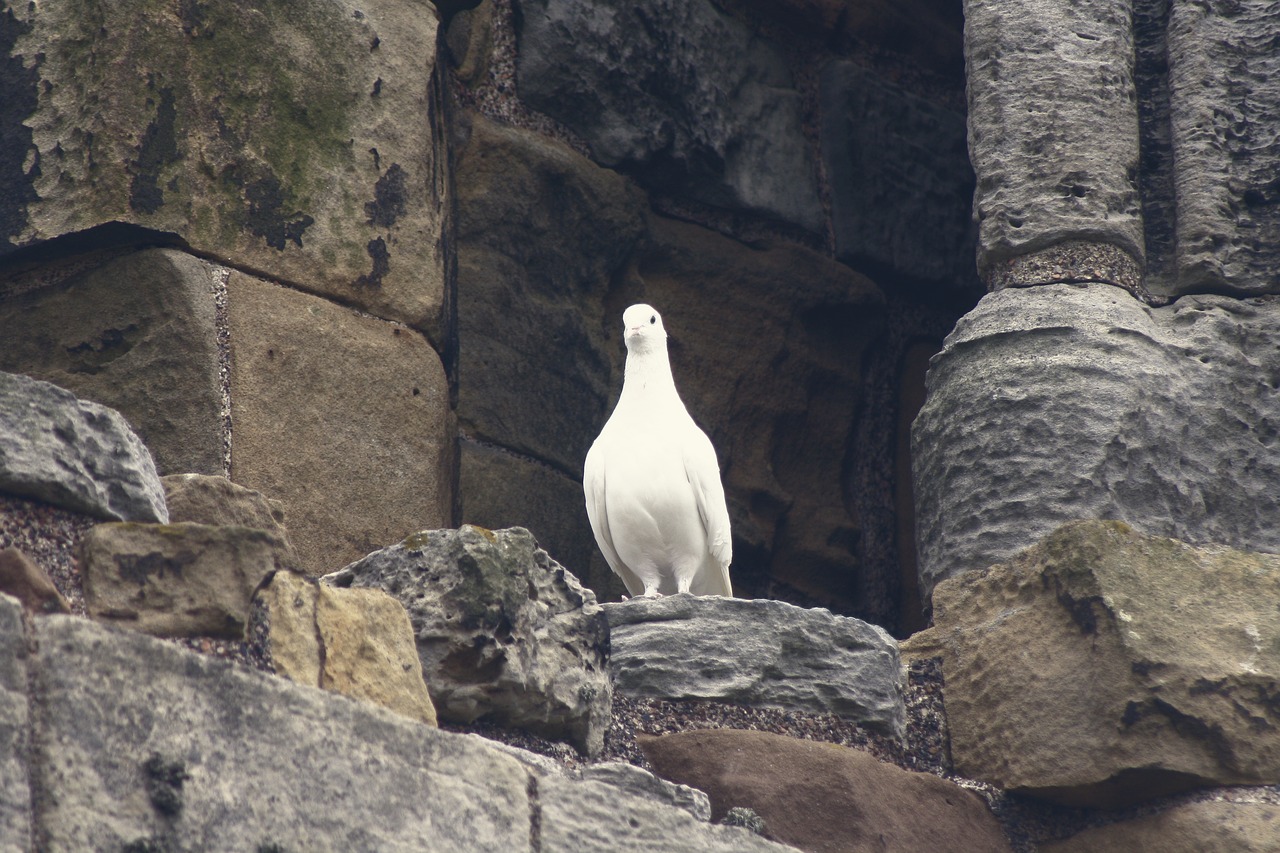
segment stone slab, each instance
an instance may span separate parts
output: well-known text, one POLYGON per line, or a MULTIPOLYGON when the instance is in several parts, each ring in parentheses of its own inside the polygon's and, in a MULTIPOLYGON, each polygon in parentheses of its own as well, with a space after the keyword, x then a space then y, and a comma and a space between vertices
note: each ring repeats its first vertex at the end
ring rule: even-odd
POLYGON ((1048 842, 1038 845, 1039 853, 1131 853, 1135 851, 1157 850, 1163 853, 1200 853, 1204 851, 1229 851, 1233 853, 1263 853, 1280 848, 1280 806, 1271 803, 1218 800, 1198 802, 1180 806, 1156 814, 1085 830, 1065 840, 1048 842))

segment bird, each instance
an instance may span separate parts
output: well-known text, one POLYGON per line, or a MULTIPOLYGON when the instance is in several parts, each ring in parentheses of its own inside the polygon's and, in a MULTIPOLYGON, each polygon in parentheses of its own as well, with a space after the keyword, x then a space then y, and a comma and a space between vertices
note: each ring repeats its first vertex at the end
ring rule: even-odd
POLYGON ((617 405, 585 457, 583 485, 588 517, 598 546, 615 574, 620 576, 632 597, 654 598, 671 593, 733 596, 728 569, 732 558, 730 523, 716 452, 709 438, 690 416, 677 391, 670 364, 665 326, 658 311, 646 304, 636 304, 623 312, 624 340, 627 350, 623 386, 617 405))

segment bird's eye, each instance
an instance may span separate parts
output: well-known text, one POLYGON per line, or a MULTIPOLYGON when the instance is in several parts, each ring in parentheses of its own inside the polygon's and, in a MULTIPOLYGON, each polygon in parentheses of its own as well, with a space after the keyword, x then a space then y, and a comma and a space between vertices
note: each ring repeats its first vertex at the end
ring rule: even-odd
POLYGON ((656 315, 652 315, 650 319, 650 323, 652 324, 656 324, 656 315))

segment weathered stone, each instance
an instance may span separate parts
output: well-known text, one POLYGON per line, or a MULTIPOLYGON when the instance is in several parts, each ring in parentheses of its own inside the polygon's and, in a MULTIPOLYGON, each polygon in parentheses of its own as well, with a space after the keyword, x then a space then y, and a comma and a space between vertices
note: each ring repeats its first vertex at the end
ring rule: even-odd
MULTIPOLYGON (((872 573, 859 566, 859 524, 846 507, 845 472, 854 453, 856 412, 864 401, 864 355, 884 331, 884 297, 873 282, 815 252, 782 242, 754 249, 703 228, 653 216, 650 225, 651 242, 638 267, 645 286, 635 299, 664 310, 674 372, 683 400, 717 447, 735 540, 734 578, 768 575, 836 607, 854 611, 868 602, 865 584, 872 573)), ((612 388, 622 388, 621 311, 604 319, 617 365, 612 388)))
POLYGON ((316 687, 320 687, 323 646, 316 625, 316 605, 318 597, 318 583, 288 570, 274 574, 270 581, 258 594, 257 601, 261 602, 267 622, 267 640, 270 657, 275 673, 296 682, 316 687))
POLYGON ((689 786, 670 782, 634 765, 620 762, 607 762, 583 767, 576 773, 576 778, 602 782, 637 795, 663 801, 686 811, 698 820, 708 823, 711 819, 711 808, 709 799, 703 791, 689 786))
MULTIPOLYGON (((473 115, 464 126, 470 133, 458 160, 458 232, 459 424, 467 435, 528 455, 578 479, 585 454, 604 419, 610 392, 610 354, 614 339, 602 326, 604 294, 623 276, 644 231, 644 197, 621 176, 597 166, 562 144, 473 115), (540 389, 537 402, 518 392, 531 388, 540 389)), ((485 505, 491 498, 479 494, 463 497, 466 503, 485 505)))
POLYGON ((578 0, 520 0, 518 90, 525 102, 564 123, 585 139, 598 163, 634 174, 651 189, 781 220, 815 232, 824 228, 824 216, 817 190, 815 165, 802 129, 803 102, 781 50, 705 0, 657 0, 641 6, 619 2, 582 2, 578 0))
POLYGON ((23 850, 31 838, 31 787, 29 767, 26 760, 29 746, 28 657, 27 645, 23 634, 22 605, 16 600, 0 592, 0 840, 8 849, 23 850))
POLYGON ((481 82, 488 71, 493 44, 493 0, 466 1, 474 8, 461 9, 451 16, 445 15, 448 21, 446 36, 444 41, 456 79, 466 84, 473 85, 481 82))
POLYGON ((1280 618, 1273 603, 1280 597, 1280 556, 1248 553, 1217 547, 1196 549, 1176 540, 1142 536, 1120 522, 1087 521, 1066 525, 1010 562, 948 580, 935 589, 933 630, 941 644, 952 757, 958 773, 1008 789, 1072 805, 1118 806, 1201 785, 1280 783, 1280 716, 1273 696, 1280 677, 1280 618))
POLYGON ((901 738, 905 734, 904 674, 896 642, 879 627, 820 609, 807 610, 777 601, 677 595, 604 605, 610 632, 610 666, 616 690, 626 696, 671 699, 701 699, 832 714, 901 738))
POLYGON ((1036 849, 1042 853, 1132 853, 1136 851, 1160 851, 1164 853, 1200 853, 1204 851, 1229 851, 1233 853, 1266 853, 1280 848, 1280 807, 1274 804, 1225 801, 1203 801, 1176 807, 1160 813, 1089 829, 1062 841, 1041 843, 1036 849))
POLYGON ((266 530, 284 539, 288 537, 284 525, 284 513, 279 501, 271 500, 259 492, 234 483, 224 477, 195 474, 175 474, 161 478, 172 522, 190 522, 209 525, 239 526, 266 530))
POLYGON ((115 222, 176 234, 195 249, 421 328, 439 330, 443 300, 442 221, 447 205, 443 144, 437 122, 440 93, 435 74, 436 15, 432 4, 388 2, 267 2, 254 5, 198 4, 163 5, 134 0, 103 7, 83 2, 32 5, 7 1, 4 12, 10 51, 20 65, 0 120, 10 131, 12 150, 0 168, 4 252, 115 222))
POLYGON ((1167 36, 1169 102, 1177 208, 1177 294, 1206 290, 1248 294, 1280 292, 1280 180, 1276 165, 1280 152, 1280 22, 1275 8, 1265 3, 1170 3, 1167 36))
POLYGON ((316 575, 356 559, 427 524, 446 524, 452 515, 453 431, 447 382, 439 357, 421 334, 401 326, 371 318, 318 298, 233 272, 228 283, 232 413, 235 426, 231 479, 282 501, 288 514, 290 539, 306 572, 316 575))
POLYGON ((1005 560, 1069 520, 1117 517, 1145 533, 1259 551, 1280 551, 1280 531, 1271 508, 1280 486, 1280 460, 1274 450, 1280 435, 1280 397, 1268 390, 1280 384, 1280 298, 1242 300, 1216 296, 1185 297, 1166 307, 1150 308, 1114 286, 1051 286, 991 293, 959 323, 930 368, 927 401, 913 427, 913 458, 922 591, 926 598, 937 580, 1005 560))
POLYGON ((847 61, 832 61, 823 66, 820 81, 823 120, 821 141, 826 174, 831 186, 832 220, 838 258, 861 268, 893 269, 895 276, 940 283, 954 289, 980 290, 974 264, 976 233, 970 216, 975 181, 968 157, 965 117, 908 93, 860 65, 847 61))
POLYGON ((95 403, 81 400, 65 389, 21 375, 0 373, 0 492, 32 498, 106 519, 165 523, 168 519, 163 493, 150 453, 118 412, 95 403))
POLYGON ((66 388, 80 397, 114 408, 126 417, 151 452, 159 472, 196 471, 212 475, 223 471, 223 430, 212 272, 207 264, 181 251, 157 249, 125 255, 70 276, 56 284, 0 299, 0 369, 29 375, 66 388))
POLYGON ((70 606, 45 573, 23 552, 14 548, 0 549, 0 592, 17 598, 29 613, 70 613, 70 606))
POLYGON ((87 610, 94 619, 158 636, 220 636, 243 639, 253 593, 269 573, 283 567, 287 544, 267 531, 241 527, 224 527, 186 523, 163 525, 113 523, 94 526, 83 539, 80 561, 87 610))
POLYGON ((978 183, 973 205, 979 228, 978 269, 985 279, 1000 262, 1069 240, 1114 244, 1140 262, 1144 255, 1143 227, 1137 185, 1139 141, 1134 71, 1133 0, 1061 3, 1050 0, 965 0, 969 151, 978 183))
POLYGON ((493 531, 466 525, 458 530, 422 531, 322 579, 339 587, 379 587, 399 599, 409 612, 426 680, 440 719, 466 723, 481 719, 569 740, 587 755, 599 753, 610 714, 612 691, 607 670, 607 625, 594 595, 542 551, 529 533, 521 528, 493 531))
POLYGON ((84 620, 53 616, 38 621, 34 683, 40 704, 31 759, 35 786, 48 794, 37 817, 36 835, 49 850, 119 851, 132 844, 134 849, 465 851, 528 850, 535 802, 530 802, 528 773, 518 762, 474 740, 425 727, 388 711, 187 651, 147 637, 110 630, 84 620))
POLYGON ((469 441, 461 441, 459 491, 462 499, 462 517, 468 523, 491 529, 519 526, 529 529, 544 549, 596 594, 598 600, 617 600, 627 592, 622 580, 610 569, 597 548, 583 506, 583 490, 580 478, 572 478, 547 465, 502 449, 469 441))
POLYGON ((722 820, 733 806, 748 807, 764 819, 766 837, 809 851, 852 853, 892 850, 1008 853, 1011 849, 997 821, 978 796, 932 774, 909 772, 879 761, 866 752, 830 744, 807 741, 761 732, 723 729, 684 732, 660 737, 640 736, 640 748, 660 776, 705 790, 710 795, 713 818, 722 820))

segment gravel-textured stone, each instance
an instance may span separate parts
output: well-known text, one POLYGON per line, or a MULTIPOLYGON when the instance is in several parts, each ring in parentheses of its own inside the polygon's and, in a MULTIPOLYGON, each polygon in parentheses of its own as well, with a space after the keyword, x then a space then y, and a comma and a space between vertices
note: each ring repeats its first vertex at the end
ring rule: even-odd
POLYGON ((823 67, 820 84, 823 120, 821 144, 826 172, 831 185, 832 218, 837 257, 860 268, 893 269, 896 275, 941 284, 953 289, 977 290, 978 284, 975 267, 976 231, 971 225, 974 178, 967 154, 965 117, 908 93, 855 62, 833 61, 823 67))
POLYGON ((930 366, 927 400, 913 427, 913 460, 922 592, 926 598, 937 580, 1005 560, 1070 519, 1119 518, 1145 533, 1257 551, 1280 551, 1280 532, 1271 509, 1280 486, 1280 394, 1280 299, 1269 297, 1240 300, 1219 296, 1184 297, 1168 307, 1150 308, 1117 287, 1050 285, 990 293, 960 322, 930 366))
POLYGON ((468 723, 482 718, 506 726, 526 728, 554 738, 567 739, 588 756, 601 751, 612 695, 606 661, 608 643, 606 622, 594 595, 542 551, 528 531, 521 528, 493 531, 466 525, 459 530, 422 531, 322 579, 338 587, 378 587, 398 598, 410 614, 425 678, 440 719, 468 723))
POLYGON ((942 645, 946 708, 956 772, 1005 788, 1060 803, 1113 808, 1201 785, 1280 784, 1280 716, 1273 696, 1280 677, 1280 618, 1273 603, 1280 598, 1280 556, 1247 553, 1219 547, 1196 549, 1176 540, 1142 536, 1120 522, 1089 521, 1066 525, 1010 562, 948 580, 935 589, 933 632, 942 645))
POLYGON ((103 225, 120 230, 121 223, 176 235, 196 250, 386 316, 439 332, 444 301, 443 219, 448 208, 444 145, 438 79, 434 76, 437 15, 432 4, 375 1, 273 0, 252 5, 184 3, 175 6, 132 0, 106 5, 70 0, 55 4, 3 3, 8 51, 19 71, 5 79, 9 93, 0 112, 8 144, 0 175, 1 254, 103 225))
POLYGON ((559 120, 585 139, 598 163, 634 174, 649 187, 719 206, 761 214, 817 232, 823 228, 824 216, 817 189, 815 164, 802 130, 803 101, 781 51, 706 0, 656 0, 640 6, 612 0, 520 0, 519 93, 528 104, 559 120))
POLYGON ((1133 62, 1132 0, 1084 0, 1067 4, 1051 0, 965 0, 966 59, 969 100, 969 151, 978 182, 973 207, 979 228, 978 269, 985 279, 1000 261, 1069 240, 1114 244, 1139 261, 1144 257, 1144 240, 1137 184, 1139 137, 1133 62))
POLYGON ((15 548, 10 547, 0 549, 0 592, 16 597, 29 613, 69 613, 71 609, 69 604, 49 578, 26 554, 15 548))
POLYGON ((1159 851, 1163 853, 1202 853, 1207 850, 1225 853, 1264 853, 1280 849, 1280 805, 1219 801, 1192 803, 1154 815, 1086 830, 1064 841, 1044 843, 1037 848, 1038 853, 1133 853, 1137 851, 1159 851))
POLYGON ((214 636, 243 639, 253 596, 260 583, 272 572, 286 566, 289 555, 286 542, 266 531, 250 528, 182 523, 166 525, 114 523, 98 525, 89 531, 82 544, 81 565, 87 611, 94 619, 158 636, 214 636))
POLYGON ((1274 5, 1263 2, 1170 3, 1167 36, 1169 101, 1177 207, 1177 293, 1211 290, 1243 294, 1280 293, 1280 172, 1276 172, 1280 152, 1280 18, 1274 5))
POLYGON ((125 255, 71 276, 59 283, 0 301, 0 369, 28 375, 62 386, 80 397, 118 410, 130 423, 153 455, 159 473, 195 472, 222 473, 223 433, 213 285, 209 266, 193 256, 176 250, 154 249, 125 255))
POLYGON ((904 672, 896 642, 879 627, 821 609, 807 610, 777 601, 676 595, 604 605, 610 629, 610 665, 616 690, 627 696, 678 699, 706 699, 834 714, 899 738, 905 737, 904 672))
POLYGON ((29 497, 110 520, 152 522, 166 522, 168 517, 163 490, 149 451, 118 412, 98 404, 81 400, 65 389, 21 375, 0 373, 0 492, 29 497))

